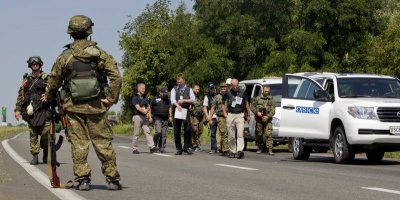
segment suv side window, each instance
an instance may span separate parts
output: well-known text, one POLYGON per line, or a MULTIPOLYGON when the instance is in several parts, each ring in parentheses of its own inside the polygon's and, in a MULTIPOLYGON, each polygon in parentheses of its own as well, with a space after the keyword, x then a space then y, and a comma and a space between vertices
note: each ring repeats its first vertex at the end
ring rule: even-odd
POLYGON ((289 79, 298 79, 296 80, 289 80, 289 82, 297 82, 298 84, 292 97, 292 98, 305 99, 315 99, 314 96, 314 90, 320 89, 320 87, 315 83, 307 79, 299 77, 289 77, 289 79))

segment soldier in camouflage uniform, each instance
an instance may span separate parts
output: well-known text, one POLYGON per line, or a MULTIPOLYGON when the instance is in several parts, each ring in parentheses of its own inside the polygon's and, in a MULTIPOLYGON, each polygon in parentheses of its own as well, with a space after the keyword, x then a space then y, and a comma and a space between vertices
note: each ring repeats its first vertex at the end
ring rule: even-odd
POLYGON ((106 112, 112 105, 117 103, 121 86, 122 79, 115 60, 113 57, 98 47, 96 42, 88 40, 88 36, 92 33, 92 28, 93 24, 90 18, 83 15, 76 15, 71 18, 69 24, 67 33, 71 35, 74 40, 72 44, 67 45, 65 50, 58 56, 51 73, 46 89, 46 93, 42 97, 43 102, 54 100, 57 91, 62 85, 61 97, 64 102, 67 118, 67 124, 69 131, 69 138, 71 145, 74 175, 76 176, 75 181, 78 182, 76 189, 81 190, 90 190, 90 182, 91 170, 87 158, 89 150, 90 140, 102 165, 101 169, 108 183, 108 190, 121 190, 120 175, 117 169, 116 159, 116 155, 111 142, 113 139, 113 133, 106 117, 106 112), (107 92, 105 86, 110 87, 107 92), (107 80, 109 78, 109 86, 107 80))
POLYGON ((192 134, 192 147, 193 151, 201 151, 200 147, 201 145, 200 138, 203 131, 204 121, 203 104, 203 100, 199 94, 200 93, 200 89, 199 85, 194 85, 193 90, 196 100, 195 104, 190 106, 191 111, 190 122, 191 120, 192 131, 191 136, 192 134))
POLYGON ((33 156, 33 158, 30 164, 35 165, 39 164, 38 157, 41 147, 43 150, 43 157, 42 159, 43 163, 47 163, 48 143, 48 136, 50 128, 49 116, 50 116, 49 103, 42 103, 40 100, 41 95, 45 92, 45 86, 47 82, 48 75, 41 70, 43 63, 39 56, 31 56, 27 62, 32 71, 30 74, 25 74, 23 82, 18 92, 16 107, 14 111, 16 120, 19 121, 22 112, 22 119, 27 122, 29 126, 30 138, 30 151, 33 156), (40 137, 40 146, 39 143, 39 135, 40 137))
POLYGON ((272 119, 275 113, 275 102, 273 98, 270 94, 270 86, 263 86, 263 92, 259 97, 254 98, 251 106, 251 110, 254 114, 256 122, 256 141, 258 149, 256 153, 261 154, 263 150, 264 145, 263 136, 265 132, 266 134, 267 146, 269 155, 273 156, 274 154, 272 150, 273 146, 272 129, 273 131, 272 123, 272 119))
MULTIPOLYGON (((225 93, 227 88, 227 84, 225 83, 221 83, 220 86, 220 93, 215 96, 213 100, 212 105, 210 112, 210 116, 211 116, 215 113, 217 117, 217 123, 218 123, 216 136, 217 144, 217 148, 222 152, 221 155, 224 156, 229 156, 228 137, 227 126, 226 121, 226 117, 223 112, 222 107, 222 98, 225 93)), ((212 119, 209 119, 209 120, 210 125, 214 124, 213 123, 212 119)))

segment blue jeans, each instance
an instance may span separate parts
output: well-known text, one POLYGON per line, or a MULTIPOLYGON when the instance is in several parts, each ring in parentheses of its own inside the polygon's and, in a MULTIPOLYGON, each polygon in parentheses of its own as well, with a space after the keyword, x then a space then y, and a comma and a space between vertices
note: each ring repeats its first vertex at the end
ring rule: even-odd
POLYGON ((216 152, 217 148, 217 144, 216 135, 218 123, 216 119, 217 118, 212 118, 213 123, 214 124, 210 126, 210 130, 211 144, 211 150, 215 150, 216 152))

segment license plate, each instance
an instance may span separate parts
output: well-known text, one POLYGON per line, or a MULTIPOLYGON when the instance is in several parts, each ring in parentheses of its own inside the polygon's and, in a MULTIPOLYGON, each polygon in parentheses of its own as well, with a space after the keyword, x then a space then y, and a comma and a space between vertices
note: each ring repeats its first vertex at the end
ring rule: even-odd
POLYGON ((393 126, 389 127, 390 131, 391 134, 400 135, 400 126, 393 126))

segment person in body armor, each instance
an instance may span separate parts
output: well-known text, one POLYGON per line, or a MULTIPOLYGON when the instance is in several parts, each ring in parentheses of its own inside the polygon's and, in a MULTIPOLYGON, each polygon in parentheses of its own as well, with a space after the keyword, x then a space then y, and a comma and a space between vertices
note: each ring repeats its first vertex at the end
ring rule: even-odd
POLYGON ((150 122, 154 121, 155 130, 154 139, 154 143, 159 150, 160 153, 166 153, 165 149, 166 145, 167 132, 168 126, 169 123, 172 122, 172 111, 171 102, 169 98, 168 97, 168 89, 163 87, 160 91, 159 95, 154 97, 150 102, 149 120, 150 122))
POLYGON ((145 84, 140 82, 137 86, 138 93, 133 96, 131 103, 132 108, 133 106, 133 114, 132 121, 134 126, 133 137, 132 142, 133 154, 139 154, 138 147, 138 140, 140 129, 142 129, 146 139, 148 145, 150 149, 150 153, 155 153, 156 151, 156 147, 155 147, 153 138, 150 134, 150 130, 148 126, 149 124, 149 120, 150 116, 149 112, 150 108, 149 103, 145 96, 144 97, 145 89, 145 84))
POLYGON ((254 114, 256 123, 256 142, 258 149, 256 153, 260 155, 263 151, 264 145, 263 136, 265 132, 266 134, 267 146, 268 150, 268 154, 272 156, 274 155, 273 150, 273 141, 272 134, 273 128, 272 123, 272 119, 275 113, 275 102, 273 98, 270 94, 270 87, 266 85, 263 88, 263 93, 259 96, 253 99, 252 103, 251 110, 254 114))
POLYGON ((231 89, 227 91, 223 97, 222 102, 222 108, 224 113, 227 117, 228 137, 228 144, 230 151, 230 158, 234 158, 237 154, 237 159, 242 159, 244 156, 243 148, 244 148, 244 114, 245 110, 247 114, 246 119, 248 123, 250 120, 250 111, 248 99, 246 92, 243 90, 238 88, 238 80, 234 78, 231 81, 231 89), (237 137, 235 137, 235 131, 237 131, 237 137))
MULTIPOLYGON (((216 115, 216 119, 218 124, 217 129, 216 136, 217 144, 217 148, 222 152, 221 155, 224 156, 229 156, 228 137, 226 118, 227 117, 224 113, 222 107, 222 100, 223 96, 226 92, 227 87, 226 83, 221 83, 219 88, 220 92, 220 93, 215 96, 212 102, 212 104, 210 112, 210 116, 216 115)), ((211 118, 208 119, 210 125, 214 125, 214 120, 211 118)))
POLYGON ((50 115, 50 103, 42 103, 40 100, 41 96, 45 91, 48 75, 41 70, 43 63, 39 56, 31 56, 27 62, 32 71, 30 74, 25 74, 23 78, 23 82, 18 92, 16 107, 14 111, 16 120, 19 121, 21 114, 24 121, 28 123, 30 135, 30 151, 33 156, 33 158, 30 164, 35 165, 39 164, 38 156, 41 147, 43 150, 43 157, 42 159, 43 163, 47 163, 48 143, 48 136, 50 128, 50 123, 49 119, 50 115), (39 135, 40 137, 40 143, 39 140, 39 135))
POLYGON ((106 112, 112 105, 117 103, 122 83, 122 79, 115 60, 112 56, 98 47, 96 42, 88 40, 89 35, 92 34, 92 28, 93 24, 91 19, 83 15, 76 15, 71 18, 69 24, 67 32, 74 40, 72 44, 67 45, 65 50, 57 58, 51 72, 46 89, 46 93, 42 97, 42 102, 50 101, 54 100, 58 89, 62 86, 61 95, 66 112, 67 125, 69 130, 69 140, 71 144, 73 167, 76 182, 78 182, 76 189, 81 190, 90 190, 91 174, 91 170, 87 159, 89 151, 89 144, 91 142, 98 157, 102 164, 101 169, 106 178, 108 185, 108 190, 121 190, 120 175, 117 169, 116 159, 116 155, 111 142, 113 139, 113 133, 106 117, 106 112), (107 84, 109 88, 108 92, 106 86, 107 84))
POLYGON ((191 127, 192 143, 192 147, 193 151, 201 151, 200 145, 201 146, 200 138, 203 131, 204 121, 203 104, 203 100, 200 95, 200 86, 198 85, 194 85, 193 90, 196 99, 196 103, 190 106, 191 115, 190 116, 190 121, 192 128, 191 127))
POLYGON ((208 152, 211 154, 217 153, 218 152, 216 136, 217 129, 218 123, 216 118, 216 114, 210 115, 210 108, 211 110, 213 100, 216 94, 215 86, 213 82, 209 82, 208 85, 208 92, 204 99, 203 106, 203 111, 205 115, 207 121, 210 121, 210 118, 213 122, 214 123, 209 123, 210 136, 211 146, 211 150, 208 152))
MULTIPOLYGON (((174 155, 182 155, 183 151, 190 155, 192 153, 190 147, 191 140, 190 121, 190 112, 189 110, 186 116, 186 119, 178 119, 174 117, 173 121, 174 131, 174 136, 175 144, 177 151, 174 155), (183 122, 184 129, 184 146, 182 150, 181 136, 180 133, 182 124, 183 122)), ((171 103, 175 114, 176 110, 181 111, 183 109, 189 109, 190 104, 195 104, 196 100, 195 101, 195 96, 192 89, 185 84, 185 78, 183 74, 178 74, 177 79, 177 86, 171 90, 171 103)))

